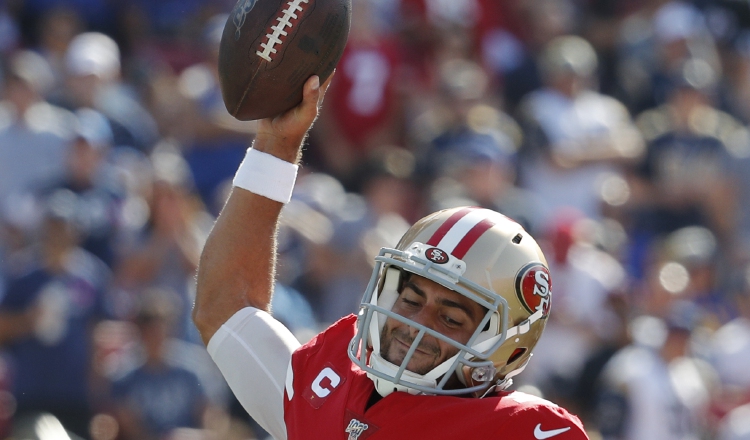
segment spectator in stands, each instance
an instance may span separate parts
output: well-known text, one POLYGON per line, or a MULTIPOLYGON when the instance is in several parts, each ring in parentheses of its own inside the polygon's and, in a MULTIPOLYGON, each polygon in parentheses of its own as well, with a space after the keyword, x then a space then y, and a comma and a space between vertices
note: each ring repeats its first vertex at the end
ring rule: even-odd
POLYGON ((634 115, 653 107, 663 104, 668 98, 674 76, 678 74, 685 62, 695 59, 708 64, 715 71, 720 70, 720 62, 714 39, 710 32, 704 13, 691 2, 666 0, 659 0, 645 3, 625 20, 620 28, 619 54, 618 59, 619 83, 623 91, 621 97, 634 115))
POLYGON ((686 277, 680 288, 670 293, 679 295, 682 300, 689 301, 697 307, 701 314, 700 324, 704 327, 713 331, 739 316, 730 291, 728 281, 734 275, 723 273, 721 266, 727 262, 720 251, 720 244, 714 234, 706 228, 697 226, 688 226, 675 231, 664 238, 662 254, 661 258, 671 266, 660 267, 672 267, 680 271, 684 269, 683 273, 686 277))
POLYGON ((747 428, 747 418, 741 421, 739 417, 747 412, 747 407, 750 402, 750 375, 747 370, 747 366, 750 362, 750 265, 740 275, 740 285, 733 304, 738 316, 725 324, 712 334, 709 342, 708 359, 717 371, 720 382, 722 386, 720 391, 714 398, 714 404, 713 413, 724 420, 721 424, 720 430, 724 435, 720 440, 745 440, 750 432, 747 428), (743 403, 746 409, 739 409, 743 403), (737 407, 737 412, 729 413, 737 407))
POLYGON ((397 234, 408 229, 406 218, 417 206, 418 200, 410 178, 414 163, 413 155, 405 149, 394 147, 383 147, 357 168, 357 193, 347 193, 341 183, 331 176, 316 174, 304 176, 295 190, 295 196, 282 223, 283 247, 289 246, 281 251, 281 260, 300 271, 294 280, 284 270, 280 279, 303 292, 310 302, 320 323, 333 323, 345 314, 355 312, 360 304, 355 293, 366 287, 371 271, 369 260, 377 254, 381 245, 398 241, 397 234), (296 242, 296 249, 288 245, 290 238, 296 242))
POLYGON ((14 421, 43 412, 49 412, 58 418, 67 429, 84 438, 88 438, 88 427, 97 403, 92 401, 94 374, 92 367, 92 345, 90 329, 95 321, 107 315, 105 289, 109 281, 110 273, 105 264, 79 247, 73 216, 74 205, 65 197, 52 197, 46 206, 35 267, 23 275, 10 279, 0 305, 0 340, 9 359, 12 382, 11 389, 17 405, 14 421))
POLYGON ((67 9, 79 16, 86 28, 102 32, 112 33, 115 29, 119 4, 104 0, 30 0, 22 2, 18 7, 24 30, 28 41, 36 43, 35 39, 38 35, 38 30, 47 23, 44 20, 45 13, 57 9, 67 9))
POLYGON ((0 104, 0 201, 4 202, 11 194, 29 190, 32 185, 39 184, 42 180, 62 175, 64 167, 66 147, 72 133, 71 128, 75 126, 75 117, 61 108, 49 104, 43 97, 52 85, 53 77, 50 67, 43 57, 31 51, 19 51, 10 58, 6 71, 3 92, 4 99, 0 104))
POLYGON ((67 77, 66 87, 60 90, 57 96, 50 99, 69 109, 90 108, 97 110, 108 118, 114 137, 113 145, 118 148, 127 147, 146 152, 151 151, 158 139, 157 127, 151 114, 146 110, 131 85, 122 81, 121 70, 121 58, 119 46, 112 38, 104 34, 95 32, 85 32, 75 36, 69 45, 65 54, 65 65, 67 77))
POLYGON ((66 86, 66 70, 65 57, 69 46, 74 37, 83 31, 84 25, 81 16, 74 10, 64 6, 47 9, 39 18, 38 38, 34 45, 34 50, 46 59, 52 70, 54 78, 53 87, 46 92, 53 97, 60 94, 61 90, 66 86))
POLYGON ((541 209, 538 198, 533 194, 516 186, 516 155, 523 136, 520 126, 508 115, 499 109, 494 90, 485 71, 478 63, 465 59, 450 59, 441 64, 439 94, 432 106, 417 117, 412 127, 412 138, 419 148, 420 175, 418 179, 428 186, 429 203, 436 208, 444 208, 470 204, 497 210, 512 218, 532 232, 538 226, 535 222, 541 209))
POLYGON ((543 80, 539 64, 539 55, 554 38, 575 33, 582 18, 578 11, 573 0, 514 0, 501 3, 505 13, 505 24, 507 32, 495 33, 483 46, 483 61, 498 76, 502 86, 501 90, 507 111, 516 117, 519 105, 525 96, 543 86, 543 80))
POLYGON ((619 298, 626 291, 627 283, 626 273, 623 267, 604 245, 606 232, 604 223, 591 220, 572 210, 558 213, 553 227, 546 231, 542 241, 551 271, 554 275, 555 314, 550 316, 547 326, 553 330, 541 336, 538 346, 543 348, 535 352, 534 362, 529 365, 522 380, 537 387, 547 396, 575 408, 587 404, 576 400, 579 385, 578 381, 590 359, 597 354, 607 356, 599 351, 602 347, 621 347, 623 328, 627 325, 616 306, 619 298))
POLYGON ((598 407, 598 427, 605 440, 672 440, 699 439, 707 427, 706 413, 715 384, 713 370, 704 362, 695 357, 690 350, 691 336, 696 324, 695 310, 687 303, 672 303, 666 320, 643 315, 630 323, 634 342, 617 353, 608 363, 603 374, 603 385, 598 407))
POLYGON ((372 0, 364 0, 358 4, 358 8, 353 8, 352 27, 346 48, 337 68, 336 79, 332 84, 327 95, 327 105, 323 108, 319 123, 311 136, 316 147, 310 150, 313 164, 342 180, 347 189, 351 189, 352 180, 356 179, 356 169, 367 161, 373 150, 383 145, 401 145, 403 141, 404 109, 402 103, 404 83, 402 53, 403 49, 390 33, 376 25, 376 17, 372 12, 372 0))
POLYGON ((113 137, 108 120, 94 109, 80 109, 75 112, 77 117, 75 134, 68 147, 65 163, 65 174, 60 178, 45 182, 37 192, 37 196, 43 205, 45 199, 65 194, 74 206, 75 221, 82 247, 112 267, 115 262, 115 248, 121 223, 121 206, 123 195, 123 183, 116 180, 118 176, 107 163, 107 158, 113 143, 113 137))
POLYGON ((116 286, 135 296, 146 287, 158 287, 175 293, 179 299, 176 327, 178 337, 195 342, 198 336, 190 318, 193 290, 193 278, 198 261, 199 253, 213 219, 205 210, 195 193, 191 192, 190 170, 178 151, 167 146, 159 146, 150 157, 154 167, 154 180, 148 189, 149 216, 148 221, 132 240, 123 243, 119 265, 115 268, 116 286))
POLYGON ((116 417, 119 423, 123 440, 159 440, 175 435, 175 431, 181 428, 200 429, 203 425, 203 416, 208 404, 205 393, 197 376, 188 370, 174 365, 167 360, 167 344, 172 334, 176 316, 174 303, 167 292, 153 289, 143 293, 140 299, 140 309, 134 319, 139 335, 140 345, 143 350, 142 364, 112 384, 112 398, 116 417))
POLYGON ((732 214, 736 208, 732 170, 732 143, 742 141, 743 128, 734 117, 717 109, 714 102, 717 73, 706 63, 700 60, 690 60, 684 64, 678 75, 672 78, 673 86, 665 104, 638 115, 637 124, 647 143, 647 149, 633 176, 632 194, 628 209, 632 211, 632 231, 637 241, 644 237, 670 233, 682 227, 694 225, 708 227, 722 244, 736 229, 736 216, 732 214))
POLYGON ((163 106, 158 113, 164 136, 175 139, 182 144, 183 154, 192 172, 195 188, 214 215, 218 215, 218 208, 223 204, 222 185, 232 178, 234 171, 243 158, 256 127, 256 122, 238 121, 229 114, 223 101, 219 85, 218 68, 220 38, 228 15, 219 14, 210 18, 204 26, 199 47, 202 60, 186 68, 176 78, 174 89, 164 86, 168 78, 155 84, 154 91, 158 104, 163 106), (164 125, 164 119, 170 120, 164 125))
POLYGON ((2 84, 2 100, 0 104, 0 285, 3 279, 26 269, 28 258, 23 251, 28 245, 38 222, 35 216, 34 201, 29 192, 47 179, 59 177, 64 173, 65 153, 75 122, 75 116, 63 109, 50 104, 42 98, 52 85, 53 75, 45 59, 32 51, 18 51, 11 56, 7 63, 2 84))
POLYGON ((626 109, 620 102, 596 91, 595 74, 597 66, 597 57, 591 45, 580 37, 564 36, 550 42, 541 56, 540 65, 545 87, 528 95, 522 105, 522 124, 526 129, 526 142, 521 156, 520 173, 521 186, 538 194, 549 211, 543 221, 551 226, 552 217, 561 208, 571 208, 594 220, 601 219, 601 186, 607 177, 620 174, 619 166, 637 159, 643 151, 643 142, 626 109))

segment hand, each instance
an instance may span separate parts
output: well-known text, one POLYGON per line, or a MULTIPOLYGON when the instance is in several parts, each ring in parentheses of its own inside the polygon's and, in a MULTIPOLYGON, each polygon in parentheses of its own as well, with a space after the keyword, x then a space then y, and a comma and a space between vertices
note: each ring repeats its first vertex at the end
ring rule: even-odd
POLYGON ((292 163, 298 163, 301 155, 301 147, 305 137, 318 115, 326 91, 329 86, 334 75, 335 70, 324 83, 320 86, 318 76, 314 75, 309 78, 304 85, 302 102, 297 106, 280 115, 260 120, 256 137, 253 146, 256 150, 265 152, 292 163))

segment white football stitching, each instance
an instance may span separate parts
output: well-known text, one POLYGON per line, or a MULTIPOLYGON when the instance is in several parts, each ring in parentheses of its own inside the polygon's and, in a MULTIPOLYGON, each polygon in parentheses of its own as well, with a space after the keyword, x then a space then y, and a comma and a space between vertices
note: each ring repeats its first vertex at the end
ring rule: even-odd
POLYGON ((288 8, 283 10, 281 16, 276 19, 279 23, 271 27, 274 33, 266 35, 267 41, 260 45, 263 50, 256 51, 256 55, 269 62, 273 61, 271 55, 277 53, 277 50, 274 46, 282 43, 281 37, 289 35, 285 28, 292 28, 292 23, 288 20, 299 18, 296 14, 297 11, 303 11, 302 3, 309 3, 309 0, 293 0, 287 3, 288 8))

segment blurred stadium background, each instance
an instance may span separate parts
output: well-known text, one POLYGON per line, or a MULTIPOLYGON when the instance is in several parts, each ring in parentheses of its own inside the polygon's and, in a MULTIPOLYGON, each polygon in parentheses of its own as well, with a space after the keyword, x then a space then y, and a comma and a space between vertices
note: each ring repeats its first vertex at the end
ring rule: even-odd
MULTIPOLYGON (((466 204, 495 208, 523 224, 543 245, 553 273, 554 304, 548 328, 528 369, 513 386, 558 402, 582 418, 593 439, 684 440, 691 439, 750 440, 750 1, 738 0, 354 0, 351 36, 321 116, 312 131, 293 200, 284 208, 274 314, 304 341, 343 315, 355 311, 379 246, 393 246, 409 224, 432 210, 466 204)), ((234 121, 224 109, 216 79, 217 45, 233 0, 5 0, 0 3, 0 438, 123 440, 265 439, 267 435, 242 411, 208 357, 189 318, 199 251, 228 191, 231 178, 253 136, 254 124, 234 121)))

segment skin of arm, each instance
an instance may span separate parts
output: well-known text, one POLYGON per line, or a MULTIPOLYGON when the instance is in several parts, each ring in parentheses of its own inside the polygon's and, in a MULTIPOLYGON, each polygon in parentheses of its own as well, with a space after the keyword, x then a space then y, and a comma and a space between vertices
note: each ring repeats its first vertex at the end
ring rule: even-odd
MULTIPOLYGON (((202 252, 198 268, 196 300, 193 312, 193 319, 206 345, 216 331, 236 312, 247 306, 269 311, 274 280, 276 256, 276 237, 279 217, 283 204, 240 188, 234 187, 209 236, 202 252)), ((316 118, 326 90, 333 76, 332 74, 325 83, 320 85, 318 76, 313 76, 305 83, 302 102, 296 107, 276 117, 260 120, 253 148, 294 164, 299 163, 303 141, 316 118)))

